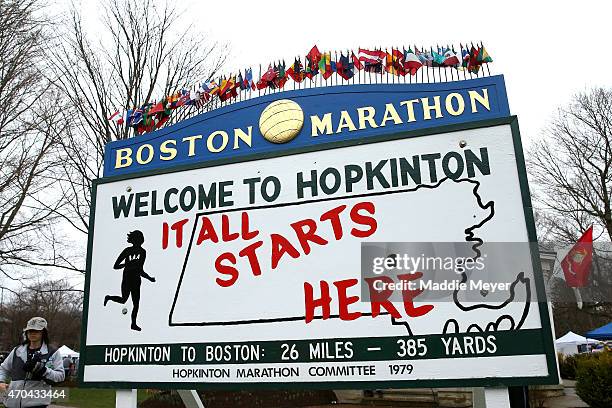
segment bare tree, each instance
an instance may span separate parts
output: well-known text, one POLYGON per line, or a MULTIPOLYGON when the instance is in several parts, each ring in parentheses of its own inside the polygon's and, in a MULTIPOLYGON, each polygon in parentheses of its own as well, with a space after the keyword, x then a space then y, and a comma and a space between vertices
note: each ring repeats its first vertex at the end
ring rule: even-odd
POLYGON ((83 295, 79 292, 75 292, 65 280, 44 280, 32 283, 31 287, 25 287, 9 293, 0 308, 0 317, 3 321, 2 327, 0 331, 0 350, 7 349, 21 341, 22 331, 27 321, 34 316, 43 316, 48 322, 52 342, 58 346, 65 344, 74 349, 78 349, 80 342, 80 335, 83 295))
POLYGON ((132 128, 113 124, 107 119, 117 110, 134 109, 210 78, 216 73, 225 60, 224 47, 210 42, 191 25, 185 23, 187 16, 180 14, 172 4, 146 0, 108 0, 102 7, 101 29, 88 31, 77 8, 73 6, 70 20, 60 41, 52 50, 51 61, 57 87, 70 106, 64 112, 66 120, 70 125, 63 137, 63 146, 67 159, 64 164, 66 175, 63 193, 70 196, 70 209, 64 215, 76 230, 87 234, 92 180, 101 177, 104 146, 109 142, 135 136, 132 128))
POLYGON ((54 251, 59 243, 55 227, 64 198, 54 189, 58 185, 59 139, 66 126, 56 113, 61 107, 59 96, 50 90, 50 83, 46 81, 42 69, 46 22, 37 17, 40 13, 36 0, 0 0, 0 282, 10 280, 22 282, 25 270, 30 272, 46 267, 60 267, 73 270, 71 262, 54 251))
POLYGON ((572 242, 592 224, 610 241, 612 236, 612 90, 599 88, 587 93, 578 94, 568 107, 561 108, 547 131, 546 137, 537 143, 531 153, 530 168, 531 175, 538 188, 539 196, 538 205, 552 230, 550 238, 558 240, 572 242))
MULTIPOLYGON (((612 237, 612 90, 597 88, 589 92, 578 94, 569 105, 559 110, 542 140, 535 144, 529 163, 530 175, 537 188, 536 201, 540 239, 569 244, 574 243, 589 226, 593 224, 595 238, 610 243, 612 237)), ((610 252, 596 246, 591 285, 580 292, 588 299, 581 310, 577 309, 573 293, 567 290, 565 283, 557 282, 556 296, 560 299, 556 306, 555 314, 562 313, 555 319, 575 326, 596 324, 612 317, 612 306, 610 296, 612 289, 612 258, 610 252)))

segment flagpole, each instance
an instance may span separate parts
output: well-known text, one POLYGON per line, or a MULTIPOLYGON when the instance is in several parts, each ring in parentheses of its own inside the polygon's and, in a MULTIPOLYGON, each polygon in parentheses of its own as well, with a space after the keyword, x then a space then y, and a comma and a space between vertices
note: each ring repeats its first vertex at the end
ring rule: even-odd
MULTIPOLYGON (((451 69, 451 74, 453 78, 453 81, 458 80, 459 80, 459 71, 457 71, 457 65, 455 65, 454 69, 451 69), (455 75, 458 78, 456 79, 455 80, 455 75)), ((457 57, 457 53, 455 50, 455 44, 454 44, 452 45, 451 46, 451 50, 455 56, 456 57, 457 57)), ((460 62, 458 57, 457 59, 461 64, 461 60, 460 62)))
MULTIPOLYGON (((427 66, 421 62, 421 60, 417 55, 417 57, 421 63, 420 71, 421 73, 421 83, 425 83, 425 75, 427 74, 428 77, 427 66)), ((417 48, 415 44, 415 46, 415 51, 417 48)))
MULTIPOLYGON (((448 67, 443 61, 444 66, 445 80, 447 82, 449 82, 448 77, 448 67)), ((443 57, 445 53, 446 55, 446 52, 450 50, 450 49, 447 44, 446 49, 443 55, 443 57)), ((444 49, 445 48, 441 49, 444 50, 444 49)), ((452 73, 451 74, 452 76, 452 73)))
MULTIPOLYGON (((473 79, 473 76, 474 74, 470 68, 471 64, 472 53, 471 51, 473 48, 474 47, 472 42, 470 42, 471 47, 469 51, 468 52, 469 57, 468 64, 468 72, 470 76, 470 79, 473 79)), ((476 74, 477 76, 477 73, 476 74)))
POLYGON ((406 66, 405 68, 406 60, 406 54, 405 45, 402 45, 403 56, 404 70, 404 83, 407 83, 409 79, 411 82, 411 77, 410 73, 406 71, 406 66), (410 75, 410 78, 406 79, 406 74, 410 75))
MULTIPOLYGON (((470 42, 471 47, 470 52, 470 63, 471 61, 471 57, 472 57, 471 53, 471 49, 474 49, 474 46, 472 42, 470 42)), ((470 75, 473 80, 473 74, 470 70, 470 75)), ((475 74, 477 79, 478 76, 478 71, 475 74)))
POLYGON ((433 52, 433 48, 434 47, 430 46, 430 54, 431 60, 432 70, 434 82, 435 84, 436 80, 436 72, 437 70, 439 79, 437 82, 441 82, 441 73, 439 67, 436 67, 433 65, 435 61, 434 62, 433 52))
POLYGON ((244 79, 242 76, 240 68, 238 71, 239 73, 237 77, 236 78, 236 83, 235 81, 234 87, 238 86, 237 96, 237 100, 238 102, 242 101, 242 95, 243 91, 242 87, 244 86, 244 79), (237 80, 240 79, 240 81, 237 80))
POLYGON ((335 68, 335 72, 333 72, 333 73, 336 78, 336 87, 338 84, 339 79, 338 76, 337 68, 338 59, 337 54, 337 50, 335 50, 334 53, 335 68))
MULTIPOLYGON (((447 68, 446 63, 445 65, 443 60, 444 73, 445 77, 445 82, 448 82, 447 68)), ((440 48, 439 51, 442 51, 440 48)))
MULTIPOLYGON (((455 70, 453 69, 451 69, 451 78, 454 82, 455 80, 455 70)), ((456 53, 454 49, 454 45, 450 48, 449 48, 456 57, 456 53)))
MULTIPOLYGON (((431 82, 430 81, 429 74, 429 68, 430 68, 428 64, 425 64, 427 76, 427 83, 431 82)), ((427 58, 425 55, 425 60, 427 63, 427 58)))
POLYGON ((405 65, 406 61, 406 53, 405 46, 403 43, 402 48, 402 60, 404 72, 403 81, 404 79, 404 85, 407 81, 406 74, 406 69, 405 65))
MULTIPOLYGON (((595 247, 596 246, 592 245, 592 260, 594 261, 595 267, 597 270, 597 275, 596 275, 593 273, 591 274, 592 278, 592 283, 596 278, 597 276, 601 276, 601 270, 598 258, 595 251, 595 247)), ((593 227, 592 223, 591 226, 588 228, 592 228, 593 227)))
MULTIPOLYGON (((322 85, 322 76, 320 67, 318 65, 320 63, 321 59, 319 59, 319 61, 317 65, 317 79, 316 77, 315 87, 319 87, 319 89, 322 85), (318 86, 317 84, 318 81, 318 86)), ((323 57, 322 55, 321 58, 323 57)))
MULTIPOLYGON (((358 83, 362 84, 362 71, 364 67, 362 64, 362 69, 359 70, 359 74, 358 83)), ((360 64, 361 64, 361 61, 359 59, 359 49, 358 52, 357 57, 356 57, 360 64)), ((365 83, 365 77, 364 75, 363 83, 365 83)), ((365 72, 364 73, 365 75, 365 72)))
MULTIPOLYGON (((445 76, 446 81, 449 82, 448 77, 448 70, 449 66, 445 64, 446 58, 445 54, 451 50, 448 46, 448 44, 447 44, 445 49, 443 46, 442 50, 444 50, 444 55, 443 53, 444 58, 444 62, 445 76)), ((452 80, 452 69, 450 74, 451 78, 451 82, 452 80)))
MULTIPOLYGON (((489 76, 491 75, 489 67, 488 62, 486 62, 486 66, 487 72, 489 76)), ((484 46, 482 40, 481 43, 481 53, 482 51, 483 49, 484 51, 484 46)))
MULTIPOLYGON (((462 43, 459 43, 459 52, 461 57, 460 60, 460 67, 461 67, 463 72, 464 78, 465 80, 465 72, 463 68, 463 55, 464 57, 462 43)), ((458 67, 457 77, 460 79, 460 74, 459 69, 458 67)))
MULTIPOLYGON (((383 67, 381 62, 381 68, 380 83, 382 84, 384 79, 385 79, 384 75, 387 74, 388 76, 388 73, 386 71, 386 67, 383 67)), ((382 51, 382 45, 380 48, 380 51, 382 51)), ((385 57, 385 66, 386 64, 386 55, 385 57)), ((385 55, 387 52, 385 47, 385 49, 385 55)))
MULTIPOLYGON (((262 69, 261 66, 261 62, 259 65, 259 74, 257 83, 259 83, 260 80, 261 82, 261 73, 262 69)), ((261 95, 261 90, 258 85, 257 87, 256 85, 258 92, 258 97, 262 96, 261 95)))
POLYGON ((387 54, 385 57, 385 62, 390 55, 390 62, 391 66, 390 66, 388 71, 386 66, 385 68, 386 72, 385 78, 386 76, 386 83, 389 83, 389 79, 390 79, 392 84, 394 83, 395 78, 393 62, 393 47, 391 47, 391 54, 388 53, 388 49, 386 47, 385 52, 387 54))
MULTIPOLYGON (((395 71, 394 60, 395 55, 394 53, 394 49, 395 48, 391 47, 391 64, 392 70, 395 71)), ((395 84, 395 77, 397 75, 393 72, 392 73, 392 83, 395 84)), ((398 81, 399 83, 399 79, 398 77, 398 81)), ((399 73, 396 74, 399 75, 399 73)))
MULTIPOLYGON (((323 87, 324 85, 323 81, 324 79, 320 69, 319 69, 318 73, 319 77, 319 87, 323 87)), ((326 54, 324 53, 323 53, 324 55, 326 54)))
MULTIPOLYGON (((304 82, 306 78, 305 77, 304 68, 301 63, 301 60, 298 56, 298 60, 299 64, 298 66, 302 66, 302 73, 301 71, 300 75, 304 74, 304 77, 301 82, 298 82, 298 89, 302 89, 302 82, 304 82)), ((301 78, 301 76, 297 77, 300 78, 301 78)), ((305 87, 305 83, 304 83, 304 87, 305 87)))

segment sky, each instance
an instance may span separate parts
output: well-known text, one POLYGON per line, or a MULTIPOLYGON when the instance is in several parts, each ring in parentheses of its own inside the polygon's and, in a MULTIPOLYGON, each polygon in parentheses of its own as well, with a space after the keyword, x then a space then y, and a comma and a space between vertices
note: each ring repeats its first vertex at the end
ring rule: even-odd
MULTIPOLYGON (((607 51, 612 3, 607 1, 528 1, 518 0, 503 2, 494 0, 450 1, 445 0, 390 2, 355 0, 351 2, 310 0, 302 2, 274 1, 258 2, 239 0, 226 4, 197 0, 177 1, 179 11, 184 11, 181 20, 186 24, 194 23, 196 30, 203 33, 203 43, 215 41, 229 46, 229 59, 221 73, 229 74, 248 67, 256 67, 280 60, 290 61, 297 55, 303 56, 316 44, 320 50, 328 51, 376 47, 399 47, 414 44, 425 46, 453 44, 457 50, 459 43, 483 42, 494 61, 490 66, 491 73, 505 75, 511 113, 518 116, 524 144, 528 147, 535 138, 539 137, 557 108, 567 104, 575 94, 597 86, 612 87, 612 54, 607 51)), ((82 11, 92 25, 99 16, 101 0, 81 0, 82 11)))
POLYGON ((340 50, 373 47, 386 47, 419 44, 427 46, 482 41, 493 58, 491 72, 505 76, 511 112, 518 116, 524 143, 528 144, 539 135, 558 106, 567 104, 573 95, 595 86, 612 87, 612 54, 607 53, 612 3, 605 1, 485 1, 413 1, 398 2, 365 1, 251 2, 232 2, 225 17, 223 5, 195 0, 181 2, 188 15, 201 16, 204 28, 210 39, 229 43, 231 55, 224 71, 230 72, 250 66, 264 65, 280 59, 290 60, 297 55, 305 55, 315 43, 320 50, 340 50))

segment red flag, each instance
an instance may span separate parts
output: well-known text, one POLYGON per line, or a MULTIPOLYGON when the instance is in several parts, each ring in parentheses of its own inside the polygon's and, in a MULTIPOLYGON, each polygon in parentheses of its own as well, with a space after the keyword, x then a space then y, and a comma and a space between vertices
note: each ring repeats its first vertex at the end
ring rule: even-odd
POLYGON ((363 66, 361 62, 353 52, 352 54, 352 58, 354 65, 356 69, 361 70, 363 69, 363 66))
POLYGON ((155 124, 155 128, 158 129, 162 126, 169 120, 170 116, 166 116, 161 118, 155 124))
POLYGON ((146 113, 149 115, 153 115, 155 114, 164 112, 164 104, 161 102, 160 102, 156 104, 146 113))
POLYGON ((282 77, 278 78, 278 89, 283 88, 289 77, 285 71, 285 75, 282 77))
POLYGON ((483 63, 478 61, 478 57, 480 50, 480 48, 476 48, 472 46, 469 53, 468 71, 474 73, 478 73, 479 69, 482 64, 483 63))
POLYGON ((272 84, 273 85, 275 79, 277 79, 277 73, 272 66, 273 65, 269 65, 269 67, 267 71, 262 75, 260 79, 257 83, 257 89, 264 89, 268 87, 272 84))
POLYGON ((360 61, 363 61, 372 64, 379 64, 383 62, 387 55, 386 51, 378 50, 370 50, 359 48, 358 56, 360 61))
POLYGON ((317 65, 318 65, 319 62, 322 56, 322 55, 315 44, 306 57, 311 61, 312 64, 317 65))
POLYGON ((571 287, 585 287, 588 283, 588 279, 591 268, 593 253, 593 241, 592 237, 593 227, 591 226, 582 236, 572 248, 561 262, 561 266, 564 273, 567 285, 571 287))
POLYGON ((294 81, 300 83, 304 78, 304 70, 300 60, 296 58, 293 65, 288 69, 287 68, 286 74, 290 76, 294 81))
POLYGON ((220 96, 232 91, 236 82, 234 77, 230 77, 229 79, 223 79, 219 90, 219 94, 220 96))
POLYGON ((390 73, 394 75, 400 75, 402 76, 406 75, 406 71, 404 68, 405 61, 404 60, 404 53, 398 49, 392 49, 392 53, 387 53, 386 58, 386 63, 385 70, 390 73))

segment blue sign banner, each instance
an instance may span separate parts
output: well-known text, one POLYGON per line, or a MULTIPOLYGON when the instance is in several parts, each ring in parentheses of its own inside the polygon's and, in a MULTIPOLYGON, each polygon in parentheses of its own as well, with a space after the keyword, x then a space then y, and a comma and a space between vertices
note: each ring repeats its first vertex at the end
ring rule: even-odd
POLYGON ((348 140, 366 140, 388 134, 398 134, 429 128, 510 116, 503 75, 462 81, 427 84, 381 84, 332 86, 280 92, 239 102, 204 113, 151 133, 107 144, 104 159, 104 177, 117 176, 153 170, 209 165, 233 159, 254 159, 268 155, 303 150, 311 146, 318 148, 348 140))

